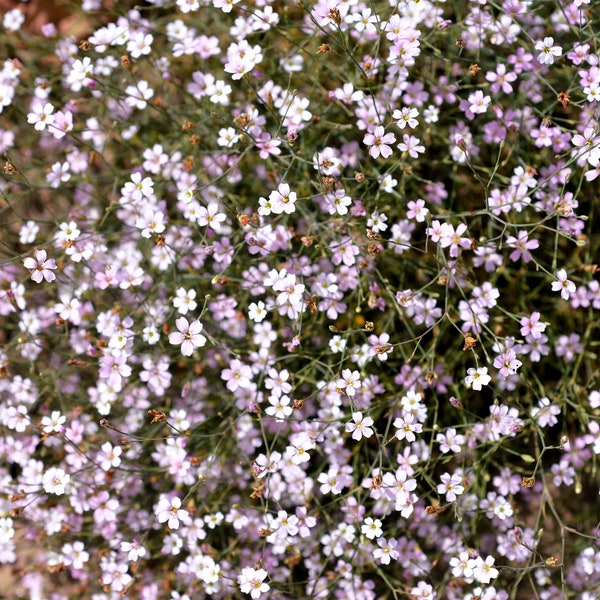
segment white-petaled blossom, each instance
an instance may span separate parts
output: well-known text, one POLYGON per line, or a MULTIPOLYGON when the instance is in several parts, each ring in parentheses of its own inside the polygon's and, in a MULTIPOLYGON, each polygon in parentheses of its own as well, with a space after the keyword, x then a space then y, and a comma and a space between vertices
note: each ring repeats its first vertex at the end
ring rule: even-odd
POLYGON ((248 316, 253 322, 259 323, 263 321, 267 315, 267 311, 265 307, 265 303, 261 301, 251 303, 248 307, 248 316))
POLYGON ((266 570, 262 569, 255 569, 250 567, 242 568, 241 574, 238 577, 238 582, 241 592, 250 595, 252 599, 257 599, 263 594, 269 591, 270 587, 264 580, 267 578, 268 574, 266 570))
POLYGON ((571 294, 574 294, 576 291, 576 285, 572 281, 568 279, 567 273, 565 269, 560 269, 556 274, 556 280, 551 284, 552 291, 560 291, 561 297, 565 300, 569 300, 571 294))
POLYGON ((540 63, 548 65, 553 64, 556 57, 562 56, 562 47, 554 45, 554 37, 547 37, 542 40, 536 41, 535 48, 539 53, 537 58, 540 63))
POLYGON ((372 540, 381 536, 383 532, 382 527, 382 521, 378 519, 374 519, 368 516, 364 521, 361 527, 361 532, 367 539, 372 540))
POLYGON ((456 474, 443 473, 440 478, 441 483, 437 487, 437 493, 445 495, 448 502, 452 502, 456 500, 458 496, 464 493, 465 489, 462 483, 462 476, 456 474))
POLYGON ((159 523, 167 522, 169 529, 178 529, 181 521, 185 523, 189 520, 189 512, 181 508, 181 499, 177 496, 170 498, 162 494, 155 508, 155 513, 159 523))
POLYGON ((362 411, 352 412, 352 421, 345 423, 345 431, 348 433, 352 433, 352 438, 357 441, 358 441, 364 437, 368 439, 373 435, 374 431, 372 428, 374 422, 372 418, 368 416, 363 417, 362 411))
POLYGON ((65 472, 62 468, 56 467, 51 467, 43 474, 43 487, 46 492, 58 495, 64 494, 70 481, 70 475, 65 472))
POLYGON ((50 416, 46 416, 42 417, 41 424, 42 429, 44 433, 60 433, 66 420, 66 417, 62 415, 59 411, 53 411, 50 416))
POLYGON ((464 380, 464 382, 467 387, 477 391, 481 391, 484 385, 488 385, 492 379, 490 375, 488 375, 488 371, 487 367, 482 367, 478 368, 469 368, 467 371, 467 375, 464 380))

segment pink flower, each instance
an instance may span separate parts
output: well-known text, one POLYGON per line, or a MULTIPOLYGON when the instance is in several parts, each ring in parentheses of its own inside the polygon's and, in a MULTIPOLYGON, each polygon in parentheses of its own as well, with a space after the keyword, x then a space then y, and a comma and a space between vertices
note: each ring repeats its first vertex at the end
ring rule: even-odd
POLYGON ((522 366, 522 362, 516 358, 516 353, 511 349, 507 349, 499 355, 494 358, 494 367, 500 370, 500 375, 506 378, 512 375, 516 374, 517 370, 522 366))
POLYGON ((486 112, 491 101, 491 96, 484 96, 482 90, 478 90, 470 95, 468 99, 470 111, 474 114, 481 114, 486 112))
POLYGON ((23 266, 31 271, 31 279, 35 282, 40 284, 43 278, 48 282, 54 281, 56 277, 52 270, 57 268, 54 259, 47 259, 47 254, 45 250, 39 250, 35 250, 35 258, 28 257, 23 260, 23 266))
POLYGON ((372 158, 377 158, 381 155, 383 158, 387 158, 392 155, 393 151, 390 145, 396 141, 395 135, 391 133, 384 134, 384 126, 377 126, 372 133, 366 133, 363 139, 363 143, 369 147, 369 153, 372 158))
POLYGON ((198 319, 191 323, 183 316, 176 320, 176 325, 179 331, 170 333, 169 338, 169 342, 174 345, 181 344, 181 351, 184 356, 191 356, 195 349, 204 346, 207 340, 201 333, 203 326, 198 319))
POLYGON ((524 317, 520 320, 521 328, 521 334, 524 336, 530 335, 534 339, 539 339, 546 328, 546 324, 539 321, 540 317, 540 313, 536 311, 532 312, 530 317, 524 317))
POLYGON ((515 262, 521 258, 526 263, 531 261, 533 257, 529 250, 536 249, 540 246, 538 240, 529 240, 526 232, 522 230, 518 232, 518 238, 510 235, 506 240, 507 247, 508 246, 515 249, 510 255, 510 259, 515 262))
POLYGON ((419 138, 410 135, 404 134, 402 142, 398 144, 398 149, 403 152, 407 152, 410 157, 414 158, 418 158, 419 154, 425 152, 425 147, 420 144, 419 138))
POLYGON ((260 149, 259 155, 261 159, 267 159, 270 155, 277 156, 281 154, 281 150, 279 147, 282 141, 276 138, 271 138, 271 135, 267 132, 262 132, 259 138, 256 142, 256 146, 260 149))

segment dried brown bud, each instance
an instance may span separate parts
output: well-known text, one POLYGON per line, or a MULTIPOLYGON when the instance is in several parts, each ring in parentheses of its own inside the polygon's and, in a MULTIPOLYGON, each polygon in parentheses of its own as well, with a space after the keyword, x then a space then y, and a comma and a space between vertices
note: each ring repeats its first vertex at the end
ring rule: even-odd
POLYGON ((363 173, 359 172, 355 172, 355 179, 357 182, 361 182, 364 181, 365 177, 363 173))
POLYGON ((469 66, 468 73, 471 76, 475 76, 481 69, 478 64, 474 63, 469 66))
POLYGON ((440 506, 428 505, 425 510, 427 514, 437 514, 442 513, 444 509, 440 506))
POLYGON ((322 44, 318 47, 317 52, 318 56, 320 54, 329 53, 331 50, 331 48, 329 44, 323 43, 325 44, 322 44))
POLYGON ((260 484, 254 487, 252 492, 250 496, 251 499, 256 499, 262 497, 265 489, 265 486, 264 481, 261 480, 260 484))
POLYGON ((466 47, 466 42, 460 37, 458 37, 455 42, 458 47, 461 48, 461 49, 466 47))
POLYGON ((166 422, 167 420, 165 413, 162 413, 164 412, 153 409, 149 409, 148 412, 152 417, 151 425, 152 424, 159 422, 166 422))
POLYGON ((464 342, 463 351, 466 351, 472 349, 477 343, 477 342, 476 338, 475 338, 469 334, 467 334, 464 339, 464 342))
POLYGON ((190 141, 191 145, 196 146, 200 144, 200 137, 196 134, 194 134, 190 136, 190 141))
POLYGON ((242 129, 246 127, 249 124, 250 120, 250 116, 246 113, 242 113, 233 119, 234 123, 237 126, 242 129))
POLYGON ((83 51, 89 51, 91 48, 91 44, 87 41, 89 40, 82 40, 79 44, 79 49, 83 51))
POLYGON ((239 222, 242 227, 246 227, 250 224, 251 218, 247 215, 243 214, 239 214, 237 217, 239 222))
POLYGON ((394 347, 390 344, 379 344, 375 346, 375 353, 379 355, 387 353, 394 347))
POLYGON ((303 408, 305 401, 304 399, 294 399, 292 405, 292 409, 295 410, 299 410, 303 408))
POLYGON ((368 332, 372 332, 374 329, 374 323, 369 321, 366 321, 364 325, 364 329, 368 332))
POLYGON ((312 295, 306 302, 306 304, 309 309, 311 313, 316 313, 318 310, 316 300, 317 296, 316 295, 312 295))
POLYGON ((513 530, 513 532, 515 536, 516 541, 520 544, 522 543, 522 531, 520 528, 516 527, 513 530))
POLYGON ((131 62, 128 55, 124 55, 122 56, 121 57, 121 63, 123 67, 124 68, 129 71, 131 70, 131 62))
POLYGON ((164 247, 166 243, 166 239, 164 235, 162 234, 157 234, 155 240, 155 245, 160 248, 160 247, 164 247))
POLYGON ((545 561, 545 563, 547 566, 554 567, 558 565, 558 560, 553 556, 549 556, 545 561))
POLYGON ((379 254, 381 251, 381 246, 378 244, 370 244, 368 248, 368 253, 371 254, 379 254))
POLYGON ((4 165, 3 170, 5 174, 10 175, 14 175, 16 171, 14 165, 11 163, 7 161, 4 165))
POLYGON ((189 173, 194 169, 194 161, 193 157, 192 157, 187 156, 183 161, 183 170, 189 173))
POLYGON ((567 92, 560 92, 557 97, 558 101, 563 107, 564 108, 566 108, 570 100, 570 94, 567 92))
POLYGON ((328 17, 337 25, 340 26, 341 22, 341 15, 339 10, 335 7, 330 9, 328 13, 328 17))
POLYGON ((528 175, 534 177, 538 175, 537 171, 534 167, 528 166, 526 166, 525 171, 527 174, 528 175))
POLYGON ((528 488, 533 488, 535 484, 535 477, 524 477, 521 482, 521 486, 528 488))

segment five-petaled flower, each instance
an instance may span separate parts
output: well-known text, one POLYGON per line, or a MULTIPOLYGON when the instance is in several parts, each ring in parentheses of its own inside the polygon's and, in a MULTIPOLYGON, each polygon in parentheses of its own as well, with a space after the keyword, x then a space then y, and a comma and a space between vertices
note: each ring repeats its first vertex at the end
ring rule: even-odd
POLYGON ((392 155, 393 151, 390 145, 396 141, 395 135, 391 132, 386 134, 383 126, 376 126, 372 132, 365 134, 362 142, 369 147, 369 153, 372 158, 377 158, 381 155, 383 158, 387 158, 392 155))
POLYGON ((206 337, 201 334, 203 326, 198 319, 189 323, 185 317, 181 317, 176 320, 176 324, 178 331, 169 334, 169 342, 174 345, 181 344, 181 353, 185 356, 191 356, 196 348, 203 347, 206 343, 206 337))
POLYGON ((356 370, 352 371, 349 369, 344 369, 342 372, 342 377, 337 380, 336 384, 336 388, 341 391, 345 391, 346 394, 351 397, 355 395, 357 390, 361 387, 360 373, 356 370))
POLYGON ((464 382, 467 387, 477 391, 481 391, 483 386, 489 384, 492 376, 488 375, 488 371, 487 367, 481 367, 479 368, 469 368, 467 371, 467 375, 465 378, 464 382))
POLYGON ((465 487, 462 484, 462 478, 457 474, 443 473, 440 478, 441 482, 437 487, 438 494, 444 494, 448 502, 452 502, 456 500, 457 496, 461 495, 465 491, 465 487))
POLYGON ((170 498, 164 495, 159 500, 155 508, 155 513, 159 523, 167 522, 169 529, 178 529, 181 521, 186 523, 189 519, 189 512, 181 508, 181 499, 176 496, 170 498))
POLYGON ((372 428, 374 422, 372 418, 368 416, 363 417, 362 411, 352 412, 352 417, 353 421, 347 422, 345 426, 345 431, 352 434, 352 438, 358 442, 362 437, 369 438, 373 435, 374 431, 372 428))
POLYGON ((547 37, 542 40, 537 41, 534 48, 539 51, 537 58, 540 63, 549 65, 554 63, 555 57, 558 57, 562 55, 562 47, 554 45, 554 37, 547 37))
POLYGON ((46 251, 42 249, 35 249, 35 258, 31 257, 28 257, 23 260, 23 266, 31 271, 31 279, 37 283, 41 283, 43 279, 49 282, 55 281, 56 277, 53 271, 57 266, 53 258, 48 260, 46 251))
POLYGON ((552 291, 561 291, 561 296, 564 300, 568 300, 571 294, 574 294, 576 291, 576 286, 574 282, 568 279, 566 270, 560 269, 556 274, 557 281, 552 283, 552 291))
POLYGON ((246 566, 238 577, 238 582, 242 593, 250 594, 251 598, 256 599, 260 597, 264 593, 269 591, 270 587, 264 580, 267 578, 268 574, 266 570, 262 569, 256 569, 246 566))

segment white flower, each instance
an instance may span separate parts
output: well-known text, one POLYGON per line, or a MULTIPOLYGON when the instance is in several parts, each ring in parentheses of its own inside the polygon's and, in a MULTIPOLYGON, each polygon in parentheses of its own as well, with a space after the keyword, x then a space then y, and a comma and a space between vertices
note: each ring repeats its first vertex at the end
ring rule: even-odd
POLYGON ((571 294, 574 294, 576 291, 576 287, 574 283, 567 278, 566 270, 560 269, 556 275, 557 281, 552 283, 552 291, 561 291, 561 296, 564 300, 568 300, 571 294))
POLYGON ((57 495, 61 495, 65 493, 66 487, 70 481, 70 476, 61 468, 55 467, 51 467, 43 474, 43 484, 44 490, 48 493, 52 493, 57 495))
POLYGON ((155 513, 160 524, 167 522, 170 529, 179 529, 179 521, 187 521, 189 517, 188 511, 181 509, 181 500, 177 497, 169 498, 163 495, 159 501, 155 508, 155 513))
POLYGON ((41 425, 44 433, 51 433, 53 432, 58 433, 61 431, 62 427, 66 420, 66 417, 61 415, 59 411, 53 411, 50 417, 44 416, 41 421, 41 425))
POLYGON ((352 432, 352 438, 358 442, 362 437, 369 438, 373 435, 374 431, 371 427, 374 423, 373 419, 367 415, 364 419, 361 411, 351 413, 353 421, 345 423, 345 431, 349 433, 352 432))
POLYGON ((261 301, 256 302, 258 303, 251 303, 248 308, 248 316, 253 322, 259 323, 263 321, 268 314, 265 308, 265 303, 261 301))
POLYGON ((487 584, 498 576, 499 572, 494 566, 495 558, 492 556, 487 556, 485 560, 480 556, 475 559, 470 560, 474 578, 479 582, 483 584, 487 584))
POLYGON ((381 527, 382 523, 381 520, 369 517, 364 520, 363 526, 362 524, 361 529, 362 534, 370 540, 372 540, 382 535, 383 531, 381 527))
POLYGON ((488 375, 488 371, 487 367, 481 367, 476 369, 474 368, 469 368, 467 371, 467 375, 465 378, 464 382, 467 387, 477 391, 481 391, 483 386, 489 384, 491 380, 491 376, 488 375))
POLYGON ((537 41, 534 48, 540 52, 537 58, 541 64, 553 64, 556 56, 557 57, 562 55, 562 48, 559 46, 554 46, 554 39, 551 37, 547 37, 542 41, 537 41))
POLYGON ((456 500, 457 496, 461 495, 466 490, 462 484, 462 480, 461 475, 445 473, 441 475, 440 479, 442 483, 437 486, 437 490, 438 494, 445 494, 448 502, 452 502, 456 500))

